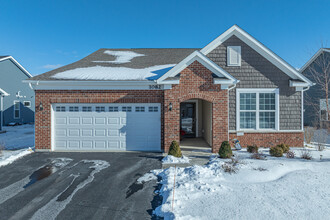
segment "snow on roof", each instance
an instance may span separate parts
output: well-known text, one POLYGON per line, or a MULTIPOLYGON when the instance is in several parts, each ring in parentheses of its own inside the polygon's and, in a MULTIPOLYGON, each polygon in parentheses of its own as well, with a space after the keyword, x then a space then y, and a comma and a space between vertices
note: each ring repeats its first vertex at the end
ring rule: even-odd
POLYGON ((163 74, 177 64, 167 64, 165 65, 158 65, 145 68, 136 69, 124 67, 112 67, 98 66, 82 68, 78 68, 58 73, 51 77, 58 79, 91 80, 154 80, 158 78, 163 74))
POLYGON ((140 54, 132 51, 115 51, 107 50, 103 53, 106 54, 111 55, 116 57, 117 58, 113 61, 94 61, 92 62, 108 63, 112 63, 119 64, 131 62, 132 59, 136 57, 145 56, 144 54, 140 54))

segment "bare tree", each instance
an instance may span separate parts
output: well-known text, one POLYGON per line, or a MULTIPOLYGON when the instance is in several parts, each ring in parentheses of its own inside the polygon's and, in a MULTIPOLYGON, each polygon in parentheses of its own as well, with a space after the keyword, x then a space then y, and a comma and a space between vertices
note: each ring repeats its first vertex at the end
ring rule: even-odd
POLYGON ((320 104, 320 97, 324 97, 325 99, 325 107, 326 113, 325 113, 327 120, 330 120, 330 105, 329 101, 330 75, 330 54, 327 52, 323 51, 314 61, 314 62, 310 64, 306 70, 308 71, 308 74, 312 80, 317 84, 315 89, 319 90, 315 94, 306 96, 306 104, 312 107, 314 111, 318 118, 321 113, 320 104))

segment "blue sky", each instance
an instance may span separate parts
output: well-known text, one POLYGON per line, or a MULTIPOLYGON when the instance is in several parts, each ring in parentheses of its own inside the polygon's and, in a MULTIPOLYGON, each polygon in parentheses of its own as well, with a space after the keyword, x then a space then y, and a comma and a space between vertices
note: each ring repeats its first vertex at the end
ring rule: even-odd
POLYGON ((238 1, 214 1, 202 0, 198 1, 170 0, 111 1, 95 0, 91 1, 61 0, 52 1, 0 0, 0 55, 12 55, 33 75, 41 74, 61 65, 65 65, 76 61, 101 48, 202 48, 219 35, 234 24, 238 25, 295 67, 301 67, 320 46, 321 42, 330 48, 330 0, 298 1, 277 1, 273 0, 263 1, 244 0, 238 1))

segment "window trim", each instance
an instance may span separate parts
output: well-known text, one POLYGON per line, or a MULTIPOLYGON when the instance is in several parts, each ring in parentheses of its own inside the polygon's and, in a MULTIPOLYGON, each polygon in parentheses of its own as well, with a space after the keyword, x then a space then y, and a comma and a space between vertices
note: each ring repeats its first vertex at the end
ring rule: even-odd
POLYGON ((227 66, 241 66, 241 46, 227 46, 227 66), (238 55, 239 61, 238 59, 238 64, 233 64, 229 61, 231 61, 230 58, 230 49, 234 49, 232 50, 237 51, 233 48, 238 48, 238 55))
MULTIPOLYGON (((279 99, 279 88, 266 89, 266 88, 261 89, 255 88, 250 88, 248 89, 236 89, 236 130, 239 131, 279 131, 279 119, 280 113, 279 115, 280 110, 279 99), (255 113, 256 111, 256 129, 246 129, 240 128, 240 93, 256 93, 256 108, 255 113), (259 112, 260 114, 259 105, 259 93, 275 93, 275 129, 271 129, 267 128, 268 129, 259 128, 259 112)), ((267 111, 262 110, 260 111, 265 112, 267 111)))
POLYGON ((31 107, 31 101, 23 101, 23 106, 26 107, 31 107), (27 105, 25 105, 25 103, 30 103, 27 105))
POLYGON ((15 119, 20 119, 21 113, 20 103, 22 103, 18 100, 14 100, 14 103, 13 114, 14 112, 13 117, 15 119), (17 117, 15 117, 15 111, 18 110, 19 116, 17 117), (15 106, 16 106, 16 103, 19 103, 18 107, 19 106, 17 110, 15 106))

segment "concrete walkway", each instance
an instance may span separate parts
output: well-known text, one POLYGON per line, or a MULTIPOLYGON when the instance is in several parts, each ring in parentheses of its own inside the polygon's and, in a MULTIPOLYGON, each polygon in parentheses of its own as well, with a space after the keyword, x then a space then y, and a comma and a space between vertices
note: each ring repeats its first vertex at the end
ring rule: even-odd
POLYGON ((194 165, 204 165, 208 163, 209 159, 212 154, 211 148, 203 138, 184 138, 180 143, 180 147, 183 155, 190 158, 190 163, 184 164, 163 164, 161 168, 165 169, 169 167, 174 167, 175 165, 178 167, 186 167, 194 165))

